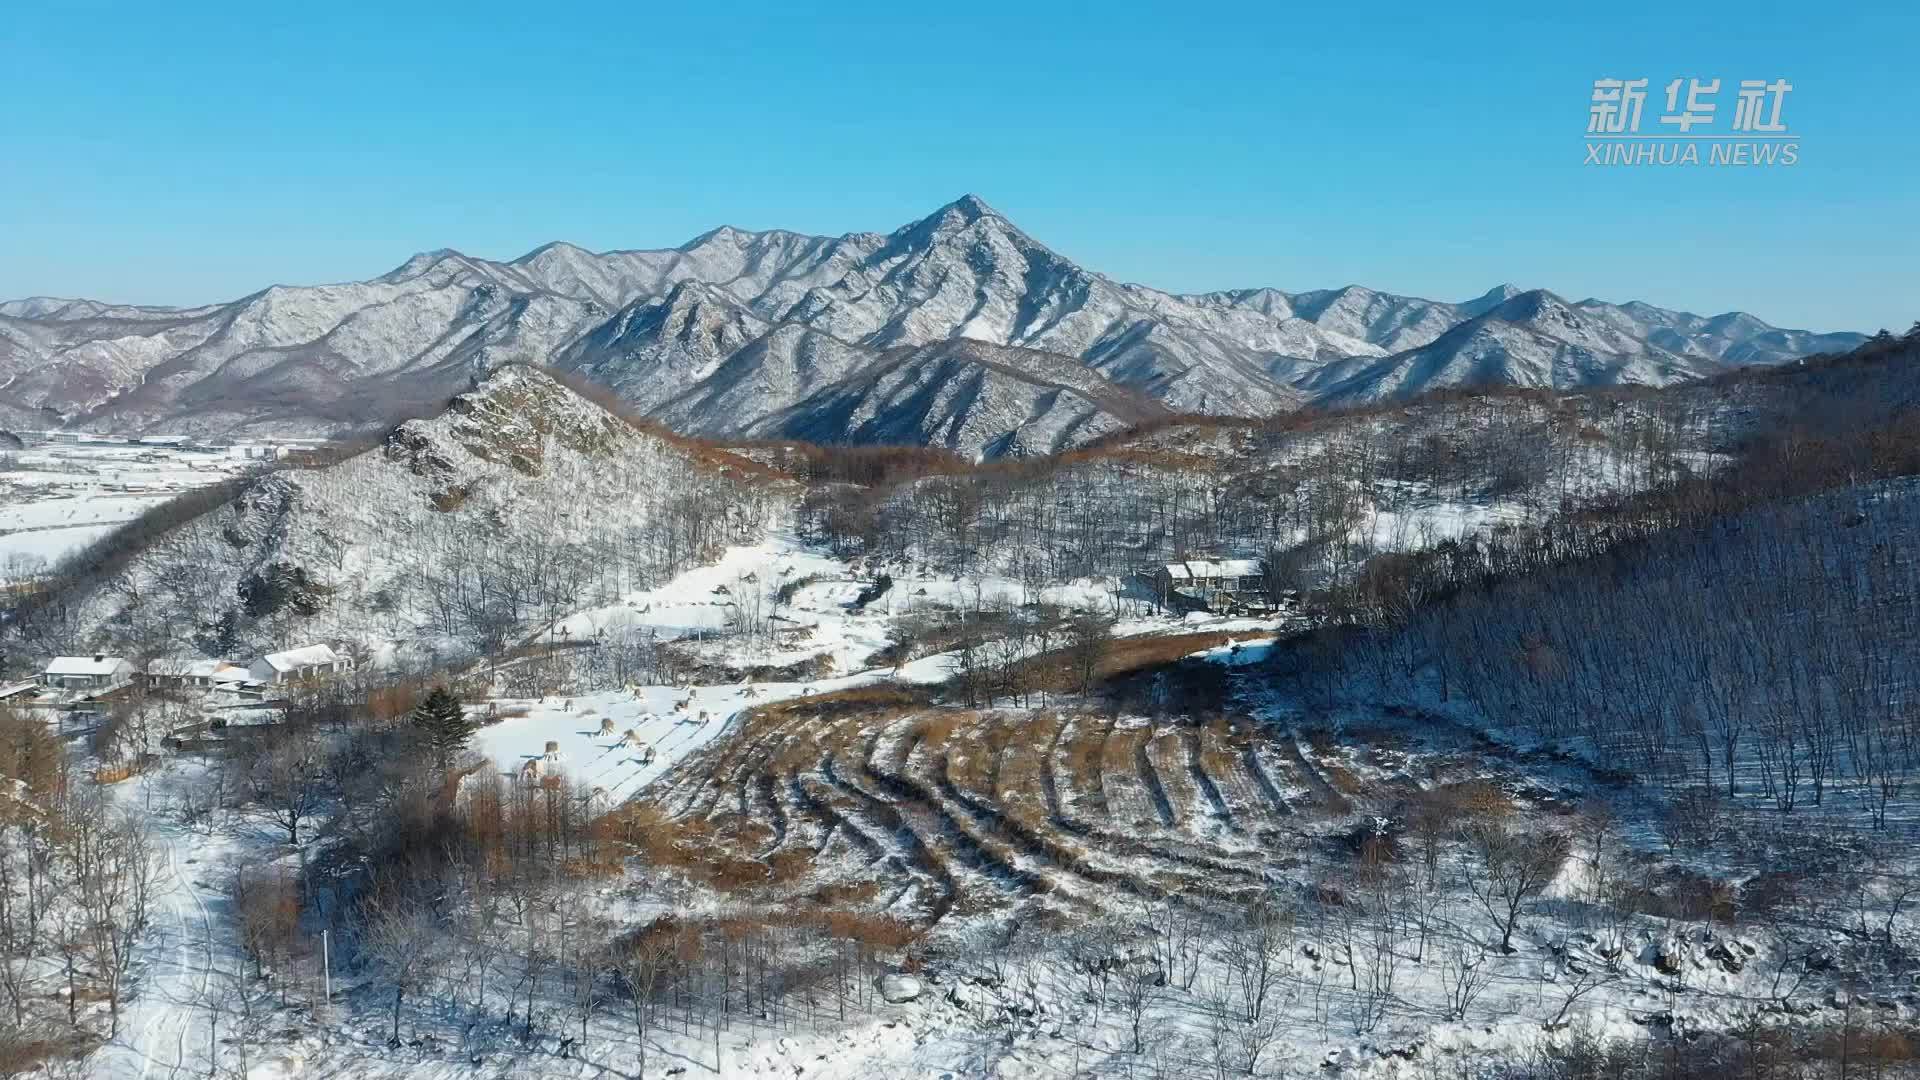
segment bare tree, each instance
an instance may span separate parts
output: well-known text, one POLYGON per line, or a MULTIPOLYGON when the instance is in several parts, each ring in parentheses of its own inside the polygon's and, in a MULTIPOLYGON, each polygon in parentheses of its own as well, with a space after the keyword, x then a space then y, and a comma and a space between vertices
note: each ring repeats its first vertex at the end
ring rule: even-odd
POLYGON ((638 1051, 638 1075, 645 1075, 647 1047, 660 992, 675 970, 681 946, 675 927, 662 923, 648 928, 629 941, 616 955, 617 968, 625 982, 630 1001, 638 1051))
POLYGON ((424 984, 430 974, 441 943, 439 927, 424 904, 404 893, 392 892, 373 902, 362 929, 362 947, 367 955, 380 969, 393 991, 389 1045, 398 1045, 401 1013, 406 996, 424 984))
POLYGON ((1450 1018, 1463 1022, 1473 1004, 1491 983, 1492 973, 1484 963, 1484 952, 1475 944, 1465 939, 1457 939, 1448 943, 1441 955, 1442 984, 1450 1018))
POLYGON ((248 958, 253 961, 256 977, 267 978, 292 952, 297 937, 300 911, 298 885, 284 868, 242 866, 236 870, 229 888, 229 896, 238 919, 241 941, 248 958))
POLYGON ((319 758, 319 745, 312 732, 301 726, 289 726, 274 737, 255 741, 257 753, 248 772, 251 799, 248 805, 254 815, 284 833, 288 845, 300 845, 304 821, 319 809, 324 794, 325 770, 319 758))
POLYGON ((1220 957, 1236 990, 1239 1009, 1243 1022, 1256 1023, 1265 1015, 1269 996, 1283 976, 1286 952, 1292 939, 1293 920, 1291 913, 1271 901, 1262 901, 1250 907, 1238 924, 1227 930, 1221 943, 1220 957))
POLYGON ((1152 1008, 1158 1002, 1166 987, 1166 973, 1155 960, 1143 957, 1133 957, 1120 962, 1118 966, 1117 979, 1120 1002, 1131 1036, 1133 1054, 1140 1054, 1146 1051, 1147 1029, 1152 1008))
POLYGON ((1068 625, 1068 641, 1066 651, 1069 669, 1080 694, 1089 692, 1111 647, 1113 636, 1113 620, 1094 613, 1083 613, 1073 618, 1068 625))
POLYGON ((70 799, 63 848, 69 863, 74 905, 81 914, 82 933, 100 989, 109 1006, 110 1034, 116 1034, 134 944, 146 924, 156 867, 149 834, 142 818, 130 812, 114 812, 100 788, 88 788, 70 799))
POLYGON ((1464 829, 1473 857, 1468 881, 1472 894, 1490 918, 1501 935, 1499 947, 1504 952, 1512 952, 1511 937, 1528 903, 1556 877, 1571 851, 1567 834, 1551 828, 1528 828, 1510 818, 1472 823, 1464 829))
POLYGON ((1617 976, 1617 972, 1605 967, 1595 968, 1567 961, 1561 966, 1559 987, 1562 993, 1562 1004, 1554 1016, 1543 1024, 1547 1029, 1552 1030, 1565 1026, 1569 1012, 1578 1001, 1612 982, 1617 976))

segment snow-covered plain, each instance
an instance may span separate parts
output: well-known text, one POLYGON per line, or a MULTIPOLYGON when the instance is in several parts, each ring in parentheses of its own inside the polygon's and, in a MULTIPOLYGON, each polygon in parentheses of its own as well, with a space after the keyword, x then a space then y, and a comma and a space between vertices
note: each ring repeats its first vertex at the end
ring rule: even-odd
POLYGON ((0 582, 13 577, 27 578, 35 575, 67 555, 106 535, 119 526, 108 524, 16 532, 0 535, 0 582))
POLYGON ((11 469, 0 470, 0 582, 53 563, 127 521, 181 493, 235 476, 258 464, 234 453, 197 451, 161 446, 146 447, 84 443, 39 447, 10 454, 11 469))

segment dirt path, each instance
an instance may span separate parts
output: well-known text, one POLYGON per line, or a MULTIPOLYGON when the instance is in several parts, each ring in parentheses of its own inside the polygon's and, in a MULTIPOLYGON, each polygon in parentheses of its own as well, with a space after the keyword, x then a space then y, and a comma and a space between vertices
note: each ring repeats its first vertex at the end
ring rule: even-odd
POLYGON ((201 882, 205 865, 184 861, 181 850, 219 850, 218 840, 188 843, 183 828, 169 820, 156 818, 157 871, 147 930, 136 947, 134 966, 138 974, 132 997, 122 1017, 119 1036, 102 1047, 91 1063, 91 1075, 111 1079, 207 1075, 219 990, 226 950, 220 925, 209 907, 208 887, 201 882))

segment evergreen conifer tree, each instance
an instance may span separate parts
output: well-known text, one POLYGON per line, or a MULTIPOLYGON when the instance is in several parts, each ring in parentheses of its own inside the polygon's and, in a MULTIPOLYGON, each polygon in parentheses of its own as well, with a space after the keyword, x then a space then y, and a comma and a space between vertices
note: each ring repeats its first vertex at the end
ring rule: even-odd
POLYGON ((473 734, 474 726, 467 718, 459 699, 442 686, 434 689, 411 713, 410 720, 425 740, 439 768, 448 769, 473 734))

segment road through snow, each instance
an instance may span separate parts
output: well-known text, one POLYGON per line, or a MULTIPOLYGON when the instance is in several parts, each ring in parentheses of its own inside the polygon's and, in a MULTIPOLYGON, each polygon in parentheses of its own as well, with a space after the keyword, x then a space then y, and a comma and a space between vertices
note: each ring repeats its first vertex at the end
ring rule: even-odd
MULTIPOLYGON (((147 928, 136 946, 130 1001, 121 1018, 119 1035, 101 1048, 92 1062, 91 1075, 112 1080, 137 1080, 208 1075, 222 980, 231 978, 238 958, 228 930, 216 919, 209 901, 224 903, 218 892, 222 870, 217 864, 228 849, 221 837, 192 836, 170 815, 146 813, 153 831, 157 866, 147 928)), ((122 785, 123 798, 130 803, 142 794, 138 783, 122 785)))

